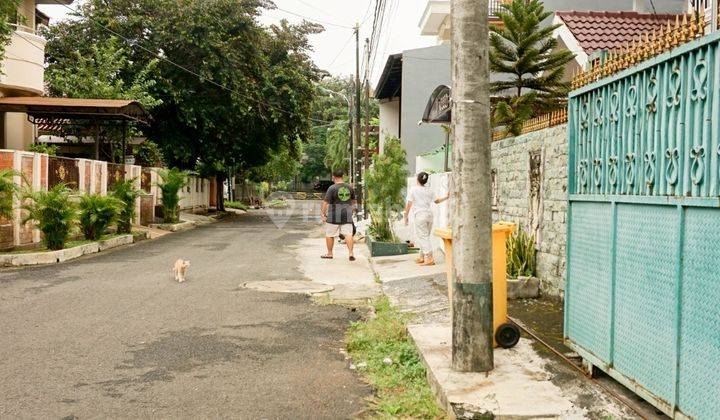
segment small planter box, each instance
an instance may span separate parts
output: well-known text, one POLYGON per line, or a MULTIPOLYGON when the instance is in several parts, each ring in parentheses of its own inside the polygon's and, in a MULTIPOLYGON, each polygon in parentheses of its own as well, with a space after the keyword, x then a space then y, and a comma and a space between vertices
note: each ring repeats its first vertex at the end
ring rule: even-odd
POLYGON ((371 258, 372 257, 390 256, 397 255, 403 255, 408 253, 408 243, 402 243, 380 242, 374 240, 368 236, 366 240, 370 253, 371 258))

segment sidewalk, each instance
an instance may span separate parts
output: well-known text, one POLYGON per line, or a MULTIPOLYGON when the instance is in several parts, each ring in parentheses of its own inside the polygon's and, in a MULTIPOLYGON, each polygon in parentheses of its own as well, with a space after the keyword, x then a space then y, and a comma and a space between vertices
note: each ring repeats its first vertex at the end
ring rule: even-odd
POLYGON ((375 281, 368 257, 368 250, 365 243, 355 243, 354 252, 357 261, 349 262, 346 244, 335 243, 333 260, 320 259, 320 255, 327 253, 324 236, 320 228, 308 237, 302 239, 298 245, 294 248, 300 271, 309 279, 315 283, 331 286, 332 290, 328 292, 328 296, 334 303, 366 303, 381 293, 381 286, 375 281))
POLYGON ((602 388, 586 378, 582 374, 555 357, 535 340, 523 337, 518 345, 511 349, 495 349, 495 369, 488 374, 454 372, 451 367, 451 326, 444 263, 431 267, 419 267, 412 262, 413 254, 408 256, 373 258, 372 263, 373 270, 382 283, 382 290, 401 310, 415 315, 408 329, 426 366, 428 378, 438 400, 452 418, 472 418, 491 415, 496 417, 517 418, 637 418, 635 413, 606 394, 602 388))

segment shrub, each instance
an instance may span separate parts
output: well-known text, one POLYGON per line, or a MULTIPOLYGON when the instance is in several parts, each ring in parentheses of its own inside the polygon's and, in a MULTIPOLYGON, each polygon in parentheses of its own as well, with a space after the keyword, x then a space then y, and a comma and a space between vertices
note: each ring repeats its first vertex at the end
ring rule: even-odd
POLYGON ((11 219, 13 218, 13 199, 15 194, 18 190, 13 178, 16 174, 16 171, 5 169, 7 170, 0 170, 0 218, 11 219))
POLYGON ((373 164, 366 177, 368 192, 367 202, 370 206, 371 221, 370 232, 375 240, 385 242, 389 242, 394 240, 390 222, 393 208, 402 206, 403 202, 402 192, 406 185, 407 170, 405 169, 406 161, 406 154, 397 138, 387 138, 383 154, 373 156, 373 164))
POLYGON ((80 225, 85 239, 90 240, 97 240, 103 235, 108 226, 114 223, 119 213, 122 204, 118 199, 113 196, 104 196, 94 194, 90 195, 83 195, 80 200, 80 208, 81 212, 80 219, 80 225))
POLYGON ((237 201, 225 201, 225 207, 229 208, 242 210, 247 211, 249 207, 245 204, 237 201))
POLYGON ((117 233, 126 234, 131 233, 132 229, 132 223, 136 215, 136 201, 142 192, 137 188, 136 189, 135 179, 129 179, 116 183, 111 194, 120 202, 120 210, 117 219, 117 233))
POLYGON ((28 150, 31 152, 47 154, 51 156, 56 156, 59 149, 57 145, 48 144, 44 143, 34 143, 29 146, 28 150))
POLYGON ((371 206, 369 209, 371 219, 371 223, 368 229, 370 236, 377 241, 384 242, 397 242, 397 239, 391 227, 389 218, 382 208, 371 206))
POLYGON ((142 143, 132 148, 132 152, 135 158, 135 164, 145 167, 159 167, 163 166, 163 156, 159 146, 151 141, 147 140, 142 143))
POLYGON ((507 276, 511 278, 516 278, 520 276, 534 276, 536 267, 536 260, 535 239, 534 235, 529 235, 523 229, 519 229, 508 238, 506 243, 507 271, 507 276))
POLYGON ((23 198, 26 203, 21 207, 28 213, 22 222, 26 223, 32 220, 37 224, 37 228, 43 233, 43 243, 50 250, 62 250, 76 225, 78 214, 77 205, 71 198, 71 191, 65 184, 59 184, 47 191, 37 191, 24 194, 23 198))
POLYGON ((177 223, 179 220, 179 204, 180 198, 179 193, 181 189, 187 185, 187 181, 188 173, 175 168, 170 169, 165 169, 158 172, 161 181, 158 185, 161 190, 162 194, 163 217, 165 223, 177 223))

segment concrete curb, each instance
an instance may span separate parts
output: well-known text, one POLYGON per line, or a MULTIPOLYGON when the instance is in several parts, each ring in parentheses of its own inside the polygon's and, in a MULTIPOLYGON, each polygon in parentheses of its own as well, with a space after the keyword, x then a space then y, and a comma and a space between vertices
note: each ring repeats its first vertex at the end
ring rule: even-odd
POLYGON ((16 254, 0 254, 0 267, 16 267, 55 264, 75 259, 85 255, 93 254, 121 246, 131 244, 135 241, 132 234, 127 234, 119 236, 66 249, 56 251, 38 252, 32 252, 16 254))
POLYGON ((171 232, 177 232, 189 230, 197 227, 197 223, 189 221, 183 221, 183 222, 172 224, 160 223, 162 224, 151 224, 147 227, 155 229, 165 230, 171 232))

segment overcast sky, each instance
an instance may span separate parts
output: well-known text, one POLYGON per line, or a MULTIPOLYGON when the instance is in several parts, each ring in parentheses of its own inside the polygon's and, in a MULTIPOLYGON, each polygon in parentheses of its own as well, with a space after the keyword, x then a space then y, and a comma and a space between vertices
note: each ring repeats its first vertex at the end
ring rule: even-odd
MULTIPOLYGON (((360 35, 362 46, 365 38, 369 38, 372 29, 374 0, 275 0, 277 7, 284 10, 274 10, 266 11, 262 18, 263 23, 269 24, 285 18, 292 22, 298 22, 304 19, 290 13, 304 16, 310 19, 334 24, 325 24, 325 32, 310 38, 314 48, 312 57, 318 66, 335 74, 347 75, 355 72, 355 47, 351 27, 358 22, 362 23, 360 35)), ((408 49, 435 45, 435 37, 420 36, 418 23, 428 0, 387 0, 388 8, 386 16, 390 23, 382 34, 377 50, 372 79, 374 84, 379 77, 388 55, 408 49)), ((70 10, 58 5, 40 5, 39 8, 54 20, 65 19, 70 10)), ((76 7, 81 0, 76 0, 71 7, 76 7)))

